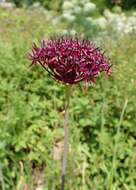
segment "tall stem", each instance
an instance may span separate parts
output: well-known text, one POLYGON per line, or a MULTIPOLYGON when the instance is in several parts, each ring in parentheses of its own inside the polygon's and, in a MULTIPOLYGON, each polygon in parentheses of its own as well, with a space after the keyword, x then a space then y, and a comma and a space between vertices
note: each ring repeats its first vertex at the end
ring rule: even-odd
POLYGON ((69 106, 70 92, 70 88, 71 88, 70 86, 66 86, 66 90, 65 103, 65 110, 64 125, 64 145, 63 156, 62 169, 61 184, 61 190, 64 190, 65 183, 66 171, 67 165, 68 149, 68 145, 69 131, 68 124, 69 114, 68 110, 69 106))
POLYGON ((0 165, 0 184, 1 182, 0 187, 3 189, 1 190, 5 190, 5 186, 3 176, 1 164, 0 165))
POLYGON ((120 117, 120 120, 119 121, 117 130, 115 139, 115 143, 114 147, 113 154, 112 166, 110 174, 109 185, 107 186, 110 186, 106 189, 111 190, 113 189, 113 184, 114 186, 113 181, 115 176, 116 168, 117 152, 117 151, 119 147, 118 147, 120 135, 120 131, 121 125, 123 121, 124 114, 126 110, 128 102, 128 99, 126 99, 123 107, 122 110, 120 117))

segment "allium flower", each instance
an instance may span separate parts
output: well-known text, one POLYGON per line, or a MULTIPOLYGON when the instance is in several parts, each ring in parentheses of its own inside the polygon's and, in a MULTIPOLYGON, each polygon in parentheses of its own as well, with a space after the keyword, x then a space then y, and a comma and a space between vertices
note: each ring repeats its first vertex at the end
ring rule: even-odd
POLYGON ((33 45, 32 52, 30 55, 30 58, 32 62, 32 65, 39 64, 47 71, 49 72, 52 77, 58 81, 63 82, 61 83, 66 84, 65 89, 65 95, 66 93, 65 102, 65 106, 64 129, 64 137, 63 160, 62 164, 61 185, 61 190, 64 190, 67 163, 68 149, 68 145, 69 129, 68 125, 69 115, 68 111, 69 107, 69 103, 71 92, 71 87, 70 85, 78 83, 84 80, 86 83, 86 88, 90 82, 95 82, 95 79, 99 76, 101 72, 105 71, 109 75, 111 72, 109 61, 106 57, 103 52, 92 43, 87 40, 65 36, 60 38, 52 39, 46 41, 42 41, 40 48, 35 44, 33 45))
POLYGON ((102 71, 104 71, 108 74, 112 73, 111 72, 109 61, 101 50, 94 45, 94 44, 87 40, 65 36, 60 38, 52 39, 46 41, 42 41, 41 46, 39 47, 35 44, 33 45, 32 52, 30 55, 30 59, 32 60, 32 65, 39 64, 50 73, 52 77, 59 81, 60 81, 65 84, 75 84, 81 81, 85 80, 87 85, 91 82, 95 82, 95 78, 99 76, 102 71))

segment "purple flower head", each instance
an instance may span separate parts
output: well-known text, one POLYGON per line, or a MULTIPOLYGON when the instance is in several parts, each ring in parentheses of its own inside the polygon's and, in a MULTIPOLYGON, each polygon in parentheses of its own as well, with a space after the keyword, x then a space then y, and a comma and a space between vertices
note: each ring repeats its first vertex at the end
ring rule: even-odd
POLYGON ((102 71, 104 71, 108 74, 111 74, 111 71, 109 61, 106 57, 103 52, 92 43, 90 41, 72 37, 64 36, 66 37, 55 38, 57 39, 51 39, 46 41, 42 41, 41 46, 39 47, 35 44, 33 45, 32 52, 30 55, 30 59, 32 60, 32 65, 38 64, 38 63, 46 70, 50 73, 53 78, 63 83, 64 84, 75 84, 81 81, 85 80, 87 85, 91 82, 95 82, 96 77, 98 77, 102 71))

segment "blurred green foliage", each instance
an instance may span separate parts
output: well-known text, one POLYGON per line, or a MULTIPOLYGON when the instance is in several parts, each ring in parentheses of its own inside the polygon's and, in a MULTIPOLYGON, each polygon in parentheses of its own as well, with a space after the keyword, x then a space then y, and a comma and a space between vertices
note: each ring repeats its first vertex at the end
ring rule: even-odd
POLYGON ((130 0, 132 1, 128 0, 122 0, 121 6, 125 9, 129 9, 136 8, 136 0, 130 0))
POLYGON ((48 9, 52 9, 58 11, 56 10, 60 10, 60 7, 63 0, 56 0, 58 1, 54 0, 20 0, 22 1, 18 0, 12 0, 12 2, 16 4, 18 6, 23 6, 24 5, 29 6, 34 4, 35 3, 39 3, 43 6, 48 9))
MULTIPOLYGON (((96 0, 98 1, 94 0, 90 0, 93 2, 97 5, 99 10, 101 11, 105 9, 104 8, 108 7, 110 8, 115 5, 119 5, 123 8, 129 10, 127 9, 136 8, 136 0, 96 0)), ((44 6, 44 7, 48 9, 59 10, 59 11, 61 10, 61 6, 64 0, 36 0, 10 0, 18 6, 26 5, 29 6, 33 4, 38 2, 39 3, 44 6)))
POLYGON ((109 9, 112 5, 112 1, 110 0, 96 0, 98 1, 92 0, 93 4, 94 2, 101 13, 105 8, 109 7, 109 9))
MULTIPOLYGON (((29 67, 30 62, 27 58, 27 53, 31 48, 32 42, 37 42, 43 38, 47 38, 55 32, 56 28, 50 22, 46 20, 46 16, 37 10, 22 10, 11 12, 1 11, 0 18, 0 79, 1 83, 0 88, 0 159, 1 171, 4 181, 7 190, 22 190, 26 187, 34 190, 37 185, 39 180, 45 185, 44 190, 59 189, 61 162, 53 159, 53 152, 55 144, 62 141, 63 137, 64 87, 52 80, 42 68, 38 67, 29 67)), ((118 37, 111 34, 110 38, 104 36, 98 40, 96 38, 96 43, 102 45, 113 62, 113 76, 108 78, 104 75, 97 80, 97 85, 91 85, 88 95, 85 93, 85 83, 80 86, 73 86, 73 92, 70 104, 70 113, 71 117, 70 124, 70 143, 69 160, 68 177, 66 189, 83 190, 97 189, 98 190, 112 190, 116 189, 121 190, 127 189, 136 190, 136 153, 135 149, 136 145, 136 106, 135 102, 136 82, 136 56, 135 52, 136 46, 136 38, 134 35, 122 37, 118 37), (122 121, 121 115, 124 105, 128 101, 122 121), (120 125, 120 131, 117 130, 120 125), (115 161, 112 156, 115 155, 115 161)), ((0 183, 2 178, 0 174, 0 183)))
POLYGON ((94 2, 97 6, 100 12, 102 12, 105 8, 109 7, 107 8, 111 8, 117 5, 122 7, 122 8, 127 10, 136 8, 136 0, 99 0, 95 1, 97 0, 92 0, 92 2, 94 2))

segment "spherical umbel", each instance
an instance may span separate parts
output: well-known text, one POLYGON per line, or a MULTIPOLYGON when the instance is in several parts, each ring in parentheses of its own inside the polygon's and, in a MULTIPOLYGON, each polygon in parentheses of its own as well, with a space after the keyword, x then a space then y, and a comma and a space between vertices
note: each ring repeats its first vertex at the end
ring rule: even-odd
POLYGON ((101 72, 105 71, 108 75, 112 73, 111 72, 109 60, 100 49, 96 47, 93 43, 88 40, 81 39, 76 37, 72 37, 67 36, 58 38, 52 39, 50 39, 46 41, 42 41, 41 45, 39 46, 33 43, 32 52, 30 55, 30 58, 32 62, 32 65, 39 64, 47 71, 50 73, 53 78, 63 83, 64 84, 75 84, 81 81, 85 80, 87 84, 91 82, 95 82, 95 79, 99 76, 101 72))

